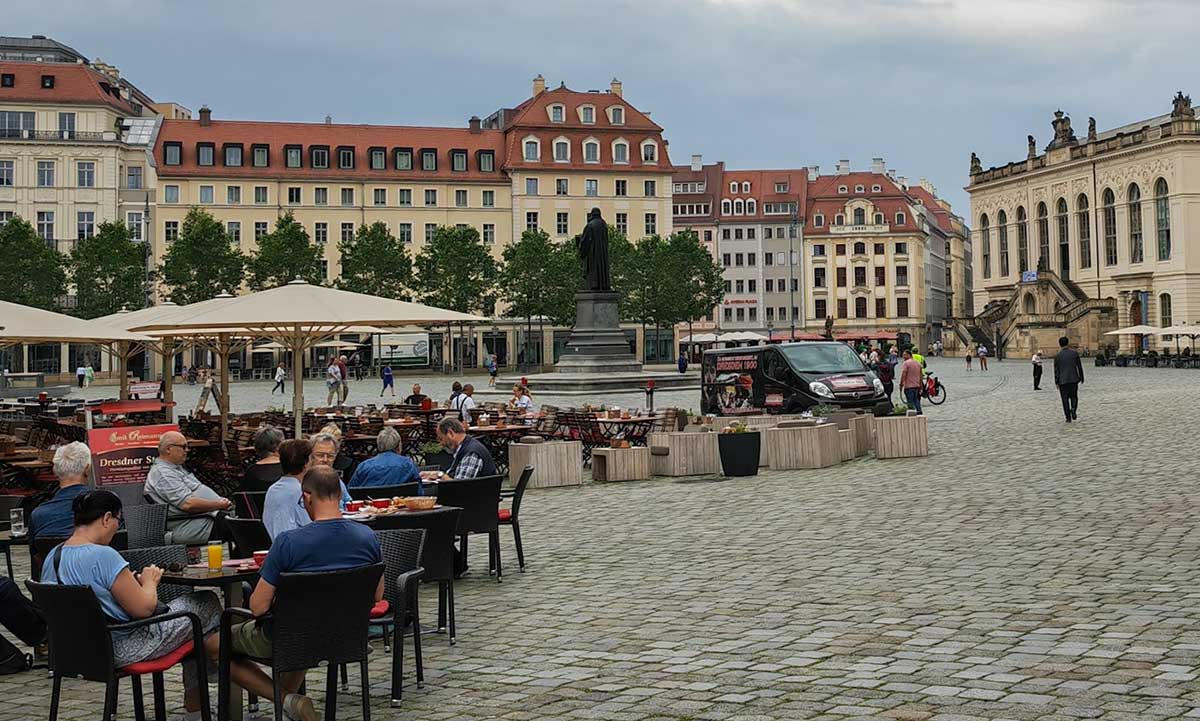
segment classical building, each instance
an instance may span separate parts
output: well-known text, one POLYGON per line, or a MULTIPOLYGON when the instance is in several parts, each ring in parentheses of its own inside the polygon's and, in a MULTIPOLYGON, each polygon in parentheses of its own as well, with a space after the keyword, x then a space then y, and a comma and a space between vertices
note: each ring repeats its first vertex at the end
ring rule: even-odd
MULTIPOLYGON (((1169 113, 1099 133, 1092 118, 1084 138, 1076 137, 1070 118, 1060 111, 1054 114, 1052 141, 1040 150, 1031 134, 1025 159, 986 169, 973 154, 968 190, 974 227, 975 307, 982 311, 965 325, 966 332, 987 336, 1015 356, 1056 348, 1060 334, 1089 349, 1118 345, 1117 337, 1103 335, 1107 330, 1141 323, 1159 326, 1200 322, 1200 248, 1187 229, 1200 221, 1200 200, 1196 196, 1200 165, 1200 133, 1190 99, 1179 92, 1169 113)), ((1173 341, 1150 335, 1140 340, 1148 348, 1173 341)), ((1120 347, 1130 352, 1139 338, 1120 337, 1120 347)))

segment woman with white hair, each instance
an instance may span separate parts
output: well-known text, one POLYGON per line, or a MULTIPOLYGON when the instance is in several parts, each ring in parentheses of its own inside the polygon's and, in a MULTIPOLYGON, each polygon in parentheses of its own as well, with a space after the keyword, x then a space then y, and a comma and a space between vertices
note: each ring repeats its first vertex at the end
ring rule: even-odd
POLYGON ((88 490, 91 462, 91 451, 84 443, 76 441, 60 447, 56 450, 53 460, 53 470, 60 486, 54 495, 33 510, 30 520, 30 542, 35 537, 67 537, 73 533, 73 515, 72 506, 74 499, 88 490))

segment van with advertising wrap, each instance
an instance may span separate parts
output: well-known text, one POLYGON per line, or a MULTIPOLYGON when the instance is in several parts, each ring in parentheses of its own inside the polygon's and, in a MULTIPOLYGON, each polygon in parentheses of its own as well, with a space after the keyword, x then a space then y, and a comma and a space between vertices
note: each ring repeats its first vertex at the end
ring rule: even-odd
POLYGON ((878 415, 887 415, 893 410, 884 392, 883 385, 874 372, 867 368, 853 349, 841 341, 800 342, 707 351, 702 356, 701 412, 705 414, 730 415, 753 413, 799 413, 821 404, 841 409, 867 409, 878 415))

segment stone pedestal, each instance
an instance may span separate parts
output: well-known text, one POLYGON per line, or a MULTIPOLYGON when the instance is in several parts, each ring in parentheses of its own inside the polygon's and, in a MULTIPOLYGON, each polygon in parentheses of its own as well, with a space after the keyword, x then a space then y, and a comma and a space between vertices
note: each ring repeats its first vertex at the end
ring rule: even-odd
POLYGON ((642 371, 642 364, 631 351, 623 330, 619 327, 618 294, 612 291, 578 291, 576 295, 577 312, 575 325, 571 332, 565 351, 556 365, 559 373, 636 373, 642 371))
POLYGON ((717 432, 690 432, 650 433, 648 440, 651 451, 651 471, 653 475, 670 476, 718 475, 721 471, 718 449, 717 432))
POLYGON ((532 465, 535 469, 529 483, 530 488, 543 487, 580 485, 583 481, 582 472, 582 443, 578 441, 550 441, 539 443, 509 443, 509 484, 516 484, 525 465, 532 465))
POLYGON ((650 449, 646 447, 632 447, 630 448, 597 448, 593 450, 592 461, 592 473, 594 481, 620 481, 649 479, 650 473, 650 449))

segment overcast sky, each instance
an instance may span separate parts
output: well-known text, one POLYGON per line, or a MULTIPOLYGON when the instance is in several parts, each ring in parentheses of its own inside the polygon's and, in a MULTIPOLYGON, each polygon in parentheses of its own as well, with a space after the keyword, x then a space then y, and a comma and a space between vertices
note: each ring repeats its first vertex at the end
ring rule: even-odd
POLYGON ((60 0, 52 13, 39 3, 9 2, 2 31, 6 35, 44 34, 113 64, 152 97, 196 109, 206 102, 218 118, 320 121, 328 113, 338 122, 456 125, 527 98, 535 74, 576 89, 606 88, 614 75, 624 82, 625 97, 664 127, 674 162, 685 163, 693 152, 736 168, 820 166, 826 172, 841 157, 863 170, 876 155, 909 179, 928 177, 961 215, 967 213, 966 183, 970 151, 978 152, 985 167, 1025 157, 1027 133, 1042 147, 1049 141, 1051 113, 1060 107, 1071 115, 1077 134, 1084 135, 1091 114, 1101 130, 1167 112, 1176 89, 1198 93, 1195 30, 1200 20, 1200 0, 563 0, 500 2, 373 0, 186 0, 60 0))

